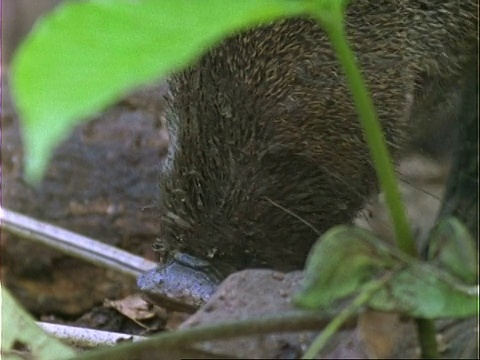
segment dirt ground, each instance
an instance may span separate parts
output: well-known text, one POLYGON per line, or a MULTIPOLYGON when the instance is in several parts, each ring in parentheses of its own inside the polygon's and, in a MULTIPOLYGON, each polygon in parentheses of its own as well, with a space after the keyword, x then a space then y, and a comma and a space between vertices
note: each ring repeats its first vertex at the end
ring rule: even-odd
MULTIPOLYGON (((2 115, 2 203, 4 207, 88 236, 153 260, 151 245, 159 230, 158 207, 159 162, 166 151, 166 140, 162 133, 162 129, 154 110, 162 106, 161 95, 164 88, 160 85, 148 94, 160 94, 153 108, 149 107, 148 96, 132 96, 75 131, 56 151, 44 179, 38 188, 32 188, 22 179, 22 151, 18 120, 10 104, 4 100, 2 115)), ((81 268, 86 271, 89 266, 41 246, 33 246, 29 243, 2 233, 2 244, 4 258, 3 265, 8 274, 16 274, 44 282, 57 278, 57 271, 67 278, 74 278, 78 281, 82 276, 71 276, 81 268)), ((31 310, 64 311, 47 295, 49 301, 37 309, 36 302, 23 292, 23 299, 31 310)), ((114 295, 119 290, 130 287, 123 284, 114 288, 106 285, 105 294, 98 294, 97 300, 114 295)), ((90 286, 102 288, 91 284, 78 284, 76 294, 84 288, 87 301, 95 301, 88 295, 90 286)), ((76 306, 63 299, 66 313, 82 312, 81 306, 73 312, 76 306)), ((12 285, 13 278, 4 275, 7 286, 12 285)), ((62 292, 49 288, 45 292, 52 292, 58 295, 62 292)), ((6 100, 8 87, 3 86, 4 94, 6 100)), ((35 299, 40 294, 32 294, 35 299)), ((87 280, 92 277, 86 273, 87 280)))

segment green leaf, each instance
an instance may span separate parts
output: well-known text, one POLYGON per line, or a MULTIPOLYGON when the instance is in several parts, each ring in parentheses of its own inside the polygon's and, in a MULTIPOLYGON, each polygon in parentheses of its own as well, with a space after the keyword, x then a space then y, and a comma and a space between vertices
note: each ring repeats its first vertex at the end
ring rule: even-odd
POLYGON ((2 355, 6 358, 15 358, 13 351, 15 345, 21 344, 28 348, 35 359, 61 359, 70 358, 75 356, 75 351, 54 338, 46 334, 35 322, 15 301, 7 290, 1 287, 2 306, 1 311, 1 345, 2 355))
POLYGON ((469 284, 476 284, 478 277, 477 271, 478 265, 478 253, 473 239, 467 228, 455 217, 449 217, 440 222, 431 233, 429 241, 429 249, 428 258, 439 267, 447 270, 448 272, 469 284))
POLYGON ((190 63, 210 46, 232 32, 263 22, 268 22, 283 16, 292 16, 307 12, 312 1, 270 0, 248 0, 236 1, 214 0, 191 1, 181 0, 93 0, 78 2, 66 2, 40 21, 19 49, 12 63, 11 83, 12 91, 22 122, 26 159, 26 176, 29 181, 37 181, 41 178, 53 148, 78 122, 111 104, 128 91, 138 86, 158 79, 190 63))
POLYGON ((426 263, 415 261, 393 274, 387 285, 374 294, 369 303, 370 308, 382 311, 392 311, 419 318, 432 319, 454 317, 466 317, 478 315, 478 302, 479 290, 478 286, 466 286, 457 282, 448 274, 426 263))
POLYGON ((444 271, 426 262, 421 262, 385 245, 368 231, 358 228, 343 226, 337 226, 323 235, 313 247, 307 259, 303 287, 294 300, 297 305, 309 309, 326 310, 336 301, 354 294, 361 294, 368 290, 371 284, 378 283, 378 278, 387 279, 384 286, 372 295, 367 303, 369 307, 379 311, 396 312, 415 317, 430 319, 453 317, 466 317, 475 315, 478 310, 478 286, 466 286, 444 271))
POLYGON ((331 229, 318 240, 310 252, 306 263, 304 280, 302 289, 295 298, 295 303, 302 307, 312 309, 325 309, 338 300, 359 291, 361 287, 386 270, 392 268, 395 264, 394 256, 390 254, 385 246, 380 245, 380 241, 367 231, 359 228, 345 226, 341 225, 331 229))

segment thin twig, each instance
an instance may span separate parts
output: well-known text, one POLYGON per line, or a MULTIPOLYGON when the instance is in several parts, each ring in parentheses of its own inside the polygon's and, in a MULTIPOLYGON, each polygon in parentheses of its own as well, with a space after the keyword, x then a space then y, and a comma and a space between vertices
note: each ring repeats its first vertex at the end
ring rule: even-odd
POLYGON ((101 346, 109 345, 112 346, 117 344, 122 341, 130 341, 134 342, 147 339, 145 337, 119 333, 84 328, 80 327, 61 325, 43 322, 37 322, 37 324, 46 332, 57 338, 77 347, 88 348, 95 348, 101 346))
POLYGON ((31 218, 0 207, 0 220, 2 228, 12 233, 32 240, 60 251, 64 253, 84 260, 93 264, 123 273, 136 278, 141 274, 155 267, 156 263, 114 247, 95 240, 61 228, 31 218))

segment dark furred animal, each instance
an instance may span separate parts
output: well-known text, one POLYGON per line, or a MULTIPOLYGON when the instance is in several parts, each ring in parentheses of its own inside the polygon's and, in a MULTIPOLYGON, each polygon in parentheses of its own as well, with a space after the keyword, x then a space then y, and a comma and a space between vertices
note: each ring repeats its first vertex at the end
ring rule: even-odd
MULTIPOLYGON (((248 267, 270 267, 285 271, 301 268, 309 249, 320 233, 332 226, 349 221, 376 187, 376 178, 346 80, 325 34, 313 20, 296 18, 277 22, 231 37, 208 53, 194 66, 171 80, 171 105, 168 115, 171 143, 162 181, 162 240, 171 246, 201 258, 208 259, 224 273, 248 267)), ((371 93, 391 149, 396 154, 410 132, 409 127, 415 117, 445 100, 443 95, 456 86, 469 52, 467 48, 477 40, 477 2, 472 0, 423 1, 419 0, 380 1, 355 0, 348 8, 347 33, 371 93)))

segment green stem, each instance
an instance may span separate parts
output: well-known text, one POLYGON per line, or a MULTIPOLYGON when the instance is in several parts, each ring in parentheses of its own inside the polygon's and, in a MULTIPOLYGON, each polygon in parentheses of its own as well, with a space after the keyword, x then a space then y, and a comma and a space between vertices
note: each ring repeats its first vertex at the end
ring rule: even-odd
POLYGON ((152 356, 151 354, 161 354, 163 349, 171 349, 188 350, 192 343, 245 336, 251 336, 257 334, 262 334, 299 331, 318 330, 323 328, 328 322, 324 315, 310 312, 296 312, 261 318, 209 325, 208 326, 176 331, 171 333, 163 333, 143 341, 132 343, 126 343, 117 345, 111 348, 86 352, 75 358, 77 360, 97 360, 113 358, 118 360, 122 359, 141 358, 148 358, 152 356))
POLYGON ((417 330, 421 351, 421 355, 423 359, 437 359, 440 357, 439 355, 437 343, 436 338, 436 332, 434 322, 430 320, 418 318, 415 319, 417 330))
POLYGON ((353 95, 354 103, 360 118, 361 123, 365 133, 367 143, 370 150, 374 165, 381 188, 385 196, 387 206, 389 210, 395 232, 397 244, 400 249, 406 253, 416 258, 418 256, 409 224, 407 220, 395 177, 394 168, 390 158, 386 142, 369 93, 365 85, 361 74, 354 61, 355 57, 346 40, 342 21, 336 22, 331 21, 322 23, 329 36, 338 58, 347 77, 353 95))
MULTIPOLYGON (((347 42, 343 25, 343 9, 337 8, 330 19, 322 18, 319 14, 318 18, 329 36, 338 58, 347 77, 353 96, 354 101, 366 138, 372 157, 376 173, 382 190, 385 196, 387 206, 389 210, 396 237, 397 247, 414 258, 418 258, 418 252, 416 248, 397 185, 393 165, 391 161, 385 139, 383 134, 369 93, 364 83, 362 76, 355 63, 355 57, 347 42)), ((421 319, 415 319, 423 357, 438 356, 434 324, 431 320, 421 319)))
POLYGON ((302 359, 313 359, 323 348, 329 339, 335 334, 345 321, 356 315, 359 308, 366 304, 372 295, 384 286, 388 278, 383 278, 372 282, 365 285, 359 295, 354 300, 351 305, 338 314, 322 331, 318 337, 314 341, 303 355, 302 359))

